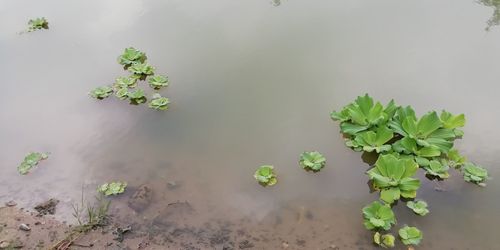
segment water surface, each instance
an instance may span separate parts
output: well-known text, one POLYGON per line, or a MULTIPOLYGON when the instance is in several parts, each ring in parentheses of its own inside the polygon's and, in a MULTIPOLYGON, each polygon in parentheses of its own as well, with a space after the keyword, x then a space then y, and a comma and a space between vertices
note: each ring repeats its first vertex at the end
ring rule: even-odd
MULTIPOLYGON (((120 219, 134 223, 137 232, 149 234, 159 243, 172 247, 217 247, 248 240, 257 248, 322 249, 335 245, 343 249, 371 249, 370 234, 362 226, 361 208, 378 197, 370 193, 364 172, 369 168, 360 155, 343 146, 337 123, 330 121, 329 114, 365 92, 384 102, 394 98, 400 105, 412 105, 420 114, 433 109, 466 114, 465 137, 456 146, 472 160, 487 167, 494 178, 500 173, 495 164, 500 161, 498 99, 500 72, 500 30, 494 26, 484 31, 493 9, 468 0, 427 1, 291 0, 278 2, 240 0, 192 1, 23 1, 5 0, 0 3, 0 69, 2 93, 0 100, 0 201, 15 199, 28 208, 47 198, 56 197, 62 200, 58 212, 61 218, 71 220, 70 204, 79 201, 82 185, 87 196, 93 196, 96 185, 113 180, 127 181, 132 189, 113 201, 112 213, 120 219), (162 92, 173 102, 168 112, 157 112, 142 106, 132 106, 112 98, 98 102, 88 97, 88 90, 111 82, 125 73, 115 59, 129 45, 145 51, 158 73, 170 76, 170 86, 162 92), (328 158, 327 167, 318 174, 304 172, 297 164, 299 154, 305 150, 318 150, 328 158), (154 190, 153 204, 138 215, 127 206, 127 198, 143 183, 154 190), (50 157, 28 176, 20 176, 15 169, 26 153, 32 151, 50 151, 50 157), (252 177, 256 167, 263 164, 276 165, 280 183, 272 188, 261 188, 252 177), (43 15, 49 20, 50 30, 19 35, 27 20, 43 15), (173 215, 174 226, 160 221, 166 207, 178 201, 187 201, 191 206, 173 215), (177 188, 168 188, 173 181, 177 188), (198 245, 196 237, 204 239, 198 245)), ((431 213, 423 218, 414 216, 400 203, 396 210, 399 225, 416 225, 425 233, 421 249, 496 249, 500 186, 493 178, 485 189, 464 182, 459 174, 453 174, 449 181, 438 183, 425 180, 418 196, 429 202, 431 213)))

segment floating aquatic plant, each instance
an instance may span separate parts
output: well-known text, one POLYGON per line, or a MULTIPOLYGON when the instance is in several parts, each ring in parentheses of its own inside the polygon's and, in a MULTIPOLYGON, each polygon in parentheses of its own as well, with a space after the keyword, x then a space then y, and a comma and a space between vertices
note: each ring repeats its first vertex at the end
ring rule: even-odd
POLYGON ((464 167, 463 168, 463 172, 464 180, 468 182, 470 182, 483 186, 485 185, 485 182, 488 178, 488 174, 487 170, 479 166, 477 166, 471 163, 465 163, 464 167))
POLYGON ((32 32, 38 30, 44 29, 48 29, 49 28, 48 25, 49 24, 45 17, 40 17, 42 18, 37 18, 29 20, 28 23, 28 27, 27 32, 32 32))
POLYGON ((140 104, 146 102, 146 99, 144 91, 141 89, 137 89, 134 91, 128 92, 128 97, 131 101, 132 102, 136 104, 140 104))
POLYGON ((121 100, 124 100, 128 98, 129 92, 128 88, 124 88, 126 87, 118 89, 115 93, 115 96, 121 100))
POLYGON ((105 183, 98 187, 97 191, 105 195, 105 196, 116 195, 120 194, 124 192, 127 185, 127 183, 125 182, 120 182, 119 181, 115 182, 105 183))
MULTIPOLYGON (((392 99, 385 107, 379 102, 375 102, 368 94, 358 97, 351 103, 342 108, 339 112, 333 111, 330 115, 333 120, 340 122, 340 131, 343 135, 346 145, 356 151, 373 152, 379 155, 374 167, 367 172, 374 189, 380 191, 380 199, 389 205, 401 198, 415 198, 417 191, 420 186, 420 181, 414 177, 419 167, 425 170, 427 178, 439 181, 450 177, 448 172, 451 167, 463 172, 464 180, 484 186, 488 176, 486 169, 467 162, 466 158, 453 148, 455 139, 460 139, 464 134, 462 128, 466 122, 465 116, 461 114, 456 115, 444 110, 439 114, 434 111, 428 112, 419 118, 411 106, 404 107, 396 105, 392 99)), ((422 235, 416 228, 405 228, 401 239, 408 243, 414 238, 413 234, 419 236, 419 242, 422 235)), ((415 213, 423 215, 428 212, 425 202, 408 202, 407 206, 413 209, 415 213)))
POLYGON ((393 248, 395 245, 395 237, 391 234, 383 234, 383 235, 378 232, 377 231, 374 235, 373 239, 374 243, 384 248, 393 248))
POLYGON ((118 57, 118 63, 124 66, 124 67, 128 67, 134 64, 138 64, 143 63, 146 59, 146 54, 132 47, 129 47, 124 50, 123 54, 118 57))
POLYGON ((373 187, 376 189, 381 191, 380 196, 381 200, 389 204, 391 204, 402 196, 405 198, 415 198, 417 189, 420 187, 420 180, 413 178, 419 166, 411 159, 399 159, 393 155, 389 154, 387 155, 381 155, 375 164, 375 167, 367 172, 370 178, 373 182, 373 187))
POLYGON ((426 202, 422 200, 414 200, 416 201, 411 201, 407 202, 407 207, 411 209, 412 209, 413 212, 419 215, 423 216, 429 213, 429 211, 427 207, 428 206, 426 202))
POLYGON ((146 62, 142 63, 136 63, 131 65, 128 69, 131 72, 137 76, 144 77, 148 75, 153 75, 155 70, 154 67, 153 67, 146 62))
POLYGON ((163 97, 159 94, 157 93, 153 95, 152 99, 149 104, 149 107, 154 109, 161 110, 166 110, 168 109, 169 99, 165 97, 163 97))
POLYGON ((431 160, 428 165, 423 166, 423 168, 427 171, 427 175, 433 176, 436 177, 443 179, 445 179, 449 177, 449 172, 448 174, 449 167, 436 160, 431 160))
POLYGON ((97 99, 103 99, 109 96, 113 93, 113 89, 111 87, 107 86, 101 86, 103 87, 98 87, 92 90, 90 93, 91 96, 97 99))
POLYGON ((396 219, 392 210, 390 206, 382 204, 378 201, 375 201, 368 205, 363 208, 364 223, 365 227, 369 230, 379 229, 388 230, 392 227, 392 225, 396 224, 396 219))
POLYGON ((422 233, 418 228, 414 227, 405 226, 399 230, 399 235, 401 239, 402 242, 406 245, 418 245, 422 239, 423 238, 423 234, 422 233))
POLYGON ((23 175, 24 175, 28 174, 30 170, 36 166, 39 162, 48 158, 48 154, 46 153, 32 152, 27 155, 26 155, 24 159, 18 167, 18 172, 23 175))
POLYGON ((135 77, 127 77, 121 76, 123 77, 118 77, 115 82, 114 85, 116 88, 134 88, 138 85, 136 84, 138 79, 135 77))
POLYGON ((271 165, 264 165, 259 167, 256 171, 254 175, 254 177, 261 185, 266 186, 271 186, 276 184, 277 182, 277 176, 274 172, 274 167, 271 165))
POLYGON ((304 152, 300 155, 300 159, 299 163, 304 169, 309 170, 316 172, 321 170, 325 165, 326 163, 326 159, 323 155, 316 151, 313 151, 309 152, 304 152))
POLYGON ((155 75, 153 76, 148 78, 149 85, 154 89, 157 90, 161 88, 161 87, 165 87, 168 86, 168 78, 164 76, 160 75, 155 75))

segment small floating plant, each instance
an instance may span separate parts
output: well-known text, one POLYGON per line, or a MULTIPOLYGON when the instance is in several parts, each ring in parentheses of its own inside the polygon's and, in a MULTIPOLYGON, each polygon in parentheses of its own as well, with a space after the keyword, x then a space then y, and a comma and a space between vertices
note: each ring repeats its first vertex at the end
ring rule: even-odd
MULTIPOLYGON (((131 104, 137 105, 142 104, 147 102, 146 93, 143 89, 137 88, 140 81, 147 81, 152 89, 156 91, 168 86, 168 77, 161 75, 155 75, 155 68, 147 63, 147 57, 145 53, 132 47, 124 49, 124 53, 117 58, 118 63, 124 67, 124 69, 132 73, 131 75, 118 77, 113 84, 113 87, 105 86, 95 88, 90 93, 91 96, 97 99, 101 100, 110 96, 114 93, 115 97, 121 100, 129 99, 131 104)), ((170 102, 168 98, 162 97, 159 93, 155 93, 148 105, 151 109, 158 110, 167 110, 170 102)))
POLYGON ((25 175, 29 173, 30 171, 31 170, 39 164, 39 162, 48 158, 48 153, 32 152, 27 155, 26 155, 24 159, 18 167, 18 171, 21 175, 25 175))
POLYGON ((27 32, 31 32, 44 29, 48 29, 49 28, 49 24, 46 18, 44 17, 39 17, 41 18, 30 19, 28 22, 28 27, 26 31, 27 32))
POLYGON ((299 164, 306 170, 311 170, 309 171, 317 172, 319 171, 325 166, 326 162, 326 158, 320 153, 316 151, 313 151, 309 152, 303 152, 300 156, 299 164))
POLYGON ((100 193, 101 193, 106 196, 116 195, 120 194, 124 192, 127 185, 127 183, 125 182, 120 182, 119 181, 115 182, 105 183, 98 187, 97 191, 100 193))
POLYGON ((259 183, 260 184, 264 186, 272 186, 276 184, 277 182, 277 176, 274 172, 274 167, 271 165, 264 165, 259 167, 256 171, 254 175, 254 177, 259 183))
MULTIPOLYGON (((378 158, 372 168, 367 172, 372 188, 380 193, 379 200, 363 208, 364 225, 367 229, 375 231, 374 243, 382 247, 393 247, 393 237, 388 236, 384 238, 380 231, 388 231, 396 222, 392 208, 402 198, 409 200, 406 204, 415 214, 423 216, 429 213, 426 202, 421 200, 414 200, 421 183, 416 174, 419 168, 425 171, 426 177, 435 181, 442 181, 450 177, 449 170, 454 169, 461 172, 465 181, 483 186, 489 177, 487 170, 470 162, 454 148, 454 141, 461 138, 464 134, 462 128, 466 122, 464 114, 455 115, 443 110, 440 114, 433 110, 418 118, 412 107, 408 106, 404 107, 396 105, 392 99, 385 107, 380 102, 376 102, 368 94, 358 97, 351 103, 343 107, 340 111, 331 113, 332 120, 340 122, 340 130, 345 140, 345 145, 356 151, 367 153, 377 154, 378 158)), ((406 245, 418 245, 423 237, 422 232, 415 227, 405 226, 399 230, 399 239, 406 245)))

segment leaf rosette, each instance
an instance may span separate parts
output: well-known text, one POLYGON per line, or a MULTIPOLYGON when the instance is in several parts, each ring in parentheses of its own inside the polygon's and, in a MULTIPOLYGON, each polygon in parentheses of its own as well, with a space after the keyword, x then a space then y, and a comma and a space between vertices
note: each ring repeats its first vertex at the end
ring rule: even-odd
POLYGON ((389 230, 392 226, 392 225, 396 224, 396 219, 392 210, 388 205, 381 204, 379 201, 375 201, 370 204, 364 207, 362 211, 363 212, 364 222, 365 227, 369 230, 379 230, 377 229, 389 230))
POLYGON ((326 162, 326 158, 320 153, 316 151, 312 151, 310 152, 303 152, 300 156, 299 164, 306 170, 310 170, 315 172, 319 171, 325 166, 326 162))

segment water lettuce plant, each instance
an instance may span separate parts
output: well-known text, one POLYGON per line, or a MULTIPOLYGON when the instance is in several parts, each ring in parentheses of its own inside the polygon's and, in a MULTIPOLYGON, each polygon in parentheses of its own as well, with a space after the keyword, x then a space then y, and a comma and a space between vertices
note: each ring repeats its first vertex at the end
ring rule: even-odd
POLYGON ((124 50, 123 54, 118 57, 118 63, 124 66, 124 67, 128 67, 134 64, 138 64, 143 63, 146 59, 147 58, 145 53, 138 50, 132 47, 131 47, 124 49, 124 50))
MULTIPOLYGON (((462 129, 466 123, 465 114, 453 114, 444 110, 440 112, 430 111, 419 117, 411 106, 399 106, 392 100, 385 106, 367 94, 356 98, 353 102, 346 105, 339 111, 331 112, 330 117, 335 121, 339 122, 340 131, 345 141, 345 145, 356 151, 372 153, 378 158, 372 168, 367 171, 372 189, 380 191, 380 199, 385 205, 381 203, 375 203, 385 206, 390 210, 390 205, 396 205, 395 201, 401 198, 414 199, 420 186, 420 180, 415 176, 419 168, 425 171, 426 177, 435 181, 441 181, 450 177, 449 170, 453 168, 462 172, 465 181, 484 186, 488 176, 486 169, 472 164, 454 148, 455 140, 462 138, 464 134, 462 129)), ((400 232, 400 238, 406 244, 415 244, 421 240, 422 234, 417 228, 405 227, 400 232)), ((427 203, 420 201, 411 201, 406 204, 417 214, 422 215, 428 213, 427 203)), ((368 230, 380 230, 373 223, 369 224, 364 207, 363 214, 368 230)), ((379 221, 375 221, 379 225, 383 224, 379 221)), ((379 243, 381 236, 377 235, 379 243)))
POLYGON ((30 170, 36 166, 39 162, 48 158, 48 154, 46 153, 35 152, 31 152, 27 155, 26 155, 24 159, 18 167, 18 172, 23 175, 24 175, 28 174, 30 170))
POLYGON ((98 87, 94 89, 90 92, 90 95, 95 98, 101 100, 109 96, 113 93, 113 89, 111 87, 107 86, 101 86, 103 87, 98 87))
POLYGON ((137 81, 138 79, 134 77, 129 77, 121 76, 123 77, 118 77, 115 82, 114 85, 116 88, 135 88, 137 85, 137 81))
POLYGON ((274 172, 274 167, 271 165, 264 165, 259 167, 256 171, 254 175, 254 177, 259 183, 260 184, 264 186, 271 186, 276 184, 277 182, 277 176, 274 172))
POLYGON ((436 160, 432 160, 427 164, 422 167, 427 171, 427 175, 444 179, 448 178, 449 176, 448 169, 449 171, 449 166, 442 163, 436 160))
POLYGON ((479 166, 475 165, 471 163, 465 163, 465 164, 463 168, 463 172, 464 180, 468 182, 470 182, 483 186, 485 185, 485 182, 488 178, 488 174, 487 170, 479 166))
POLYGON ((386 155, 381 155, 375 164, 375 167, 371 169, 367 172, 370 178, 373 182, 373 188, 381 191, 380 196, 381 200, 389 204, 391 204, 402 196, 405 198, 415 198, 417 189, 420 187, 420 180, 413 178, 419 166, 411 159, 399 159, 395 156, 391 154, 386 155))
POLYGON ((48 29, 49 28, 48 25, 49 24, 45 17, 41 17, 41 18, 30 19, 28 22, 28 27, 27 32, 32 32, 38 30, 44 29, 48 29))
POLYGON ((141 89, 137 89, 134 91, 128 92, 128 97, 132 103, 136 104, 140 104, 146 102, 147 99, 146 99, 144 91, 141 89))
POLYGON ((127 183, 125 182, 120 182, 119 181, 115 182, 105 183, 98 187, 97 191, 100 193, 104 194, 105 196, 116 195, 120 194, 124 192, 127 185, 127 183))
POLYGON ((392 226, 392 225, 396 224, 396 219, 392 210, 390 206, 382 204, 378 201, 375 201, 370 204, 366 206, 362 209, 364 218, 364 223, 365 227, 369 230, 378 229, 389 230, 392 226))
POLYGON ((324 167, 326 163, 326 159, 323 155, 316 151, 312 151, 310 152, 303 152, 300 156, 299 164, 306 170, 310 170, 315 172, 319 171, 324 167))
POLYGON ((399 235, 401 239, 402 242, 406 245, 418 245, 422 239, 423 238, 423 234, 422 233, 418 228, 414 227, 410 227, 405 225, 403 228, 399 229, 399 235))
POLYGON ((429 213, 429 211, 427 207, 428 205, 425 201, 421 200, 414 200, 416 201, 411 201, 407 202, 407 207, 411 209, 412 209, 413 212, 419 215, 423 216, 429 213))
POLYGON ((374 243, 384 248, 393 248, 395 245, 395 237, 391 234, 383 234, 383 235, 378 232, 377 231, 374 235, 373 239, 374 243))
POLYGON ((159 94, 157 93, 153 95, 152 99, 149 104, 149 107, 153 109, 160 110, 166 110, 168 109, 169 99, 165 97, 163 97, 159 94))
POLYGON ((118 89, 115 93, 115 95, 118 99, 123 100, 127 99, 129 94, 129 92, 128 88, 122 88, 118 89))
POLYGON ((161 88, 161 87, 165 87, 168 86, 168 78, 164 76, 160 75, 155 75, 153 76, 148 78, 149 85, 154 89, 157 90, 161 88))
POLYGON ((142 63, 136 63, 131 65, 128 69, 131 72, 137 76, 144 77, 148 75, 153 75, 155 70, 154 67, 153 67, 146 62, 142 63))

